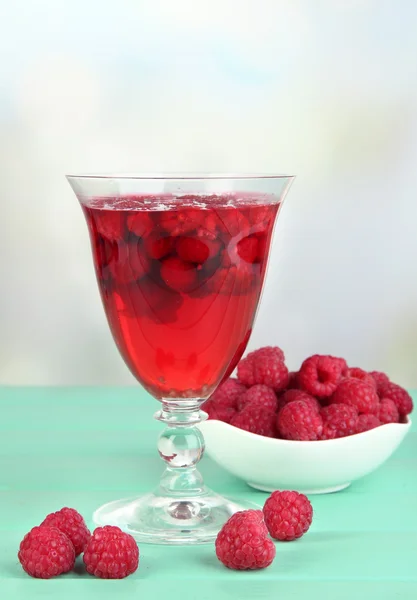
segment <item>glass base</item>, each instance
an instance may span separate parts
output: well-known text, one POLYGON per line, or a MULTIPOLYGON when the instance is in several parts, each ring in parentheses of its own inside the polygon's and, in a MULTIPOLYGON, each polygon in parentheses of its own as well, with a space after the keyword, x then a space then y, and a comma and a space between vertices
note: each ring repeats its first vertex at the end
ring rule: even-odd
POLYGON ((260 509, 257 505, 247 502, 234 502, 206 489, 204 493, 197 496, 181 496, 181 498, 169 497, 151 493, 135 498, 131 498, 114 501, 100 507, 93 515, 93 521, 97 526, 114 525, 133 536, 139 542, 158 544, 173 544, 184 545, 201 544, 213 542, 224 523, 237 511, 248 509, 260 509))

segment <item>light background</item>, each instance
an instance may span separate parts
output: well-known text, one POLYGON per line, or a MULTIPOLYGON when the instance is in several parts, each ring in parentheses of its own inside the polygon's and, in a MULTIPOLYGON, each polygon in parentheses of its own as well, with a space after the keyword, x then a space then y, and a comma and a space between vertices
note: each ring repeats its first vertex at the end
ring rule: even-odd
POLYGON ((0 384, 128 384, 134 381, 117 352, 108 331, 95 283, 86 228, 79 206, 63 174, 72 171, 272 171, 298 174, 277 227, 267 286, 250 347, 276 343, 284 348, 291 369, 312 352, 345 355, 351 364, 388 371, 394 379, 407 386, 417 386, 417 3, 410 0, 208 0, 119 0, 115 2, 92 0, 0 1, 0 149, 1 200, 0 271, 0 384))

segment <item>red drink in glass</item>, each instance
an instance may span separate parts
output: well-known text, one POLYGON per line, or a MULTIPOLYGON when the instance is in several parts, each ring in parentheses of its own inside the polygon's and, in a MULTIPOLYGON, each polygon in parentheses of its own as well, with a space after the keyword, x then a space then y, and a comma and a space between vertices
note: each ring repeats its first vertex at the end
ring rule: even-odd
POLYGON ((105 198, 90 199, 83 207, 89 228, 97 277, 106 315, 119 350, 132 373, 155 398, 208 398, 222 379, 231 373, 244 351, 250 335, 262 287, 273 228, 279 204, 249 194, 237 204, 232 194, 211 197, 185 196, 170 205, 168 197, 121 197, 111 203, 105 198))

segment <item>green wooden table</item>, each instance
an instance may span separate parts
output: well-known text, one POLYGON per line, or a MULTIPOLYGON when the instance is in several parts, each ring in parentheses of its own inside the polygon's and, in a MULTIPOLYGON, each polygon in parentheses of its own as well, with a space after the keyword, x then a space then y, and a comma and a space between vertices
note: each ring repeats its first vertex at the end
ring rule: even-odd
MULTIPOLYGON (((315 514, 313 525, 305 537, 293 543, 277 544, 277 556, 272 566, 264 571, 238 573, 227 570, 216 559, 212 545, 189 547, 140 546, 141 559, 138 572, 123 581, 105 581, 88 576, 78 561, 75 572, 49 581, 35 580, 25 574, 17 560, 17 550, 22 536, 48 513, 66 505, 78 508, 91 526, 91 514, 101 503, 149 490, 156 485, 163 465, 156 453, 156 437, 162 425, 151 419, 158 404, 138 388, 24 388, 2 387, 0 395, 0 600, 54 598, 61 600, 148 598, 219 600, 235 598, 246 599, 314 600, 327 596, 333 600, 394 600, 417 600, 417 431, 415 427, 393 457, 378 471, 337 494, 311 497, 315 514)), ((267 496, 249 488, 205 458, 200 466, 207 483, 221 493, 261 503, 267 496)))

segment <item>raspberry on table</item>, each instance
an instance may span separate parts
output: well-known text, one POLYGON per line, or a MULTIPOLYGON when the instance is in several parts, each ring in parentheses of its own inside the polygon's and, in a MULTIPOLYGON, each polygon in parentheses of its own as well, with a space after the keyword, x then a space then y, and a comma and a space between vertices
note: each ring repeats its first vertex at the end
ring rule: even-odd
POLYGON ((267 386, 260 384, 251 387, 238 397, 237 402, 237 410, 240 411, 247 405, 256 405, 272 411, 276 412, 278 405, 278 400, 273 390, 267 386))
POLYGON ((248 510, 235 513, 226 523, 222 528, 217 536, 215 544, 215 549, 217 557, 227 568, 238 570, 249 570, 265 568, 271 564, 275 556, 276 552, 275 546, 268 536, 268 531, 263 520, 262 510, 248 510))
POLYGON ((369 374, 374 380, 376 384, 378 393, 379 395, 382 386, 387 383, 390 383, 389 377, 384 373, 379 371, 371 371, 369 374))
POLYGON ((349 378, 353 378, 357 379, 366 383, 372 387, 377 388, 376 380, 367 372, 360 368, 356 367, 354 368, 349 368, 343 371, 343 377, 349 378))
POLYGON ((243 430, 260 435, 268 437, 276 437, 276 415, 275 410, 266 409, 261 405, 249 403, 245 406, 241 412, 235 414, 231 419, 230 424, 243 430))
POLYGON ((323 430, 320 439, 325 440, 338 438, 352 435, 356 433, 358 414, 356 407, 345 404, 332 404, 321 409, 320 414, 323 420, 323 430))
POLYGON ((340 359, 331 356, 321 355, 313 355, 305 360, 302 364, 298 376, 298 380, 302 389, 318 398, 326 398, 332 395, 341 379, 342 375, 342 364, 340 359))
POLYGON ((75 554, 77 556, 83 552, 91 536, 89 529, 87 527, 83 517, 73 508, 64 507, 60 510, 47 516, 41 524, 41 526, 55 527, 67 536, 74 546, 75 554))
POLYGON ((388 398, 383 398, 379 405, 379 409, 377 415, 381 423, 381 424, 394 423, 399 423, 399 412, 397 407, 393 400, 391 400, 388 398))
POLYGON ((397 407, 398 410, 401 417, 405 416, 412 412, 413 408, 413 401, 410 395, 405 389, 398 385, 394 383, 389 382, 382 385, 379 393, 381 400, 387 398, 393 401, 397 407))
POLYGON ((47 579, 68 572, 73 568, 75 560, 75 553, 73 545, 66 535, 54 527, 42 526, 37 526, 32 529, 23 539, 19 547, 18 558, 23 568, 30 576, 38 578, 47 579))
POLYGON ((266 526, 272 538, 282 541, 291 541, 299 538, 307 532, 312 522, 313 514, 313 509, 311 503, 305 495, 294 491, 276 491, 266 500, 263 511, 266 526))
POLYGON ((287 387, 289 379, 288 370, 284 362, 284 355, 281 349, 277 347, 266 347, 250 353, 238 363, 237 374, 238 378, 244 385, 251 386, 257 384, 263 384, 269 386, 276 392, 282 391, 287 387))
POLYGON ((290 389, 283 393, 283 395, 279 397, 278 404, 278 411, 282 409, 285 405, 289 403, 297 400, 301 400, 312 407, 318 413, 321 407, 317 399, 312 396, 301 390, 295 389, 290 389))
POLYGON ((346 378, 341 381, 333 395, 331 400, 331 404, 347 404, 355 407, 359 413, 370 413, 374 414, 377 412, 379 404, 379 399, 375 388, 360 380, 355 378, 346 378))
POLYGON ((277 421, 277 428, 279 433, 284 439, 302 441, 314 441, 319 439, 322 433, 323 425, 322 418, 312 406, 301 400, 295 400, 285 405, 278 414, 277 421))
POLYGON ((361 433, 372 429, 377 427, 381 425, 381 423, 377 416, 373 414, 360 414, 357 421, 356 433, 361 433))
POLYGON ((214 402, 216 406, 220 406, 230 408, 237 409, 238 405, 238 400, 247 390, 247 388, 235 378, 229 378, 217 388, 210 398, 210 400, 214 402))
POLYGON ((88 573, 97 577, 105 579, 121 579, 135 572, 138 566, 139 560, 139 550, 135 539, 130 535, 123 532, 119 527, 113 526, 106 526, 96 528, 84 552, 83 559, 88 573))

